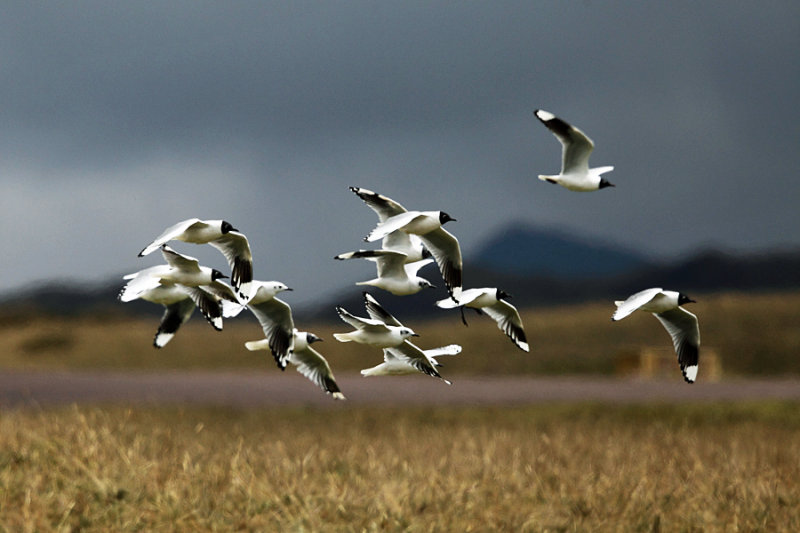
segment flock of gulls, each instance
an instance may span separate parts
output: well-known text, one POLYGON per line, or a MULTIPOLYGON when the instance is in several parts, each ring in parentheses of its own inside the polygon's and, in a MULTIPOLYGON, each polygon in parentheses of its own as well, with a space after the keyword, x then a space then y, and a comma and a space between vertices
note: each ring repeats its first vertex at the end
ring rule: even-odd
MULTIPOLYGON (((140 299, 165 306, 153 343, 157 349, 166 345, 197 308, 216 330, 223 330, 223 319, 236 317, 247 307, 262 327, 264 338, 244 343, 247 350, 269 350, 281 371, 291 362, 298 371, 335 399, 345 399, 325 358, 310 345, 323 339, 295 327, 291 307, 276 295, 293 290, 282 282, 254 280, 252 255, 247 237, 227 221, 190 218, 168 228, 139 253, 140 258, 159 249, 166 263, 123 276, 127 282, 118 295, 122 303, 140 299), (179 253, 167 244, 172 241, 211 245, 224 255, 230 267, 230 275, 199 264, 198 259, 179 253)), ((442 226, 455 219, 445 212, 408 210, 393 199, 360 187, 349 188, 377 214, 378 223, 363 240, 367 242, 380 242, 380 248, 355 250, 334 256, 336 260, 365 259, 376 264, 377 277, 356 284, 374 287, 403 297, 436 285, 418 274, 422 267, 435 262, 449 295, 435 304, 442 309, 460 309, 462 322, 467 325, 464 307, 489 316, 520 350, 530 350, 518 310, 509 301, 510 295, 497 287, 462 288, 462 253, 457 238, 442 226)), ((420 348, 409 339, 420 336, 383 308, 372 294, 363 292, 366 317, 357 316, 338 305, 336 313, 353 330, 333 335, 339 342, 353 342, 382 349, 384 362, 360 372, 365 376, 398 375, 422 372, 450 384, 439 372, 438 357, 459 354, 463 349, 458 343, 429 349, 420 348)), ((680 306, 695 301, 679 292, 650 287, 616 303, 612 321, 619 321, 637 310, 652 313, 670 333, 684 380, 693 384, 697 375, 700 338, 697 317, 680 306)), ((610 166, 589 168, 589 158, 595 144, 582 131, 541 108, 533 113, 562 144, 562 165, 559 175, 538 175, 541 180, 575 191, 587 192, 615 186, 600 176, 614 169, 610 166)))

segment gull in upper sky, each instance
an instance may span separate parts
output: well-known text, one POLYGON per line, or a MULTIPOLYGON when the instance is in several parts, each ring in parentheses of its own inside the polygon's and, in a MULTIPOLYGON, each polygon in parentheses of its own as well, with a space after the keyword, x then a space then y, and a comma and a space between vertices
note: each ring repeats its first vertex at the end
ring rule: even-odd
POLYGON ((200 265, 197 259, 177 252, 165 244, 161 246, 162 254, 168 264, 154 266, 124 277, 128 282, 119 295, 119 299, 124 302, 140 298, 141 294, 149 290, 154 289, 161 285, 182 285, 187 287, 210 286, 219 279, 228 277, 218 270, 200 265))
POLYGON ((537 108, 533 114, 552 132, 562 145, 562 163, 560 175, 538 175, 540 180, 560 185, 570 190, 584 192, 615 186, 600 176, 612 170, 614 166, 606 166, 594 168, 589 168, 589 158, 594 146, 593 141, 580 130, 549 112, 537 108))
POLYGON ((364 285, 377 287, 397 295, 409 295, 414 294, 425 288, 436 288, 428 280, 417 275, 420 268, 434 261, 430 258, 410 263, 406 262, 407 257, 406 253, 383 249, 378 250, 360 250, 337 255, 334 259, 341 260, 360 258, 375 262, 377 267, 377 278, 366 281, 356 283, 356 285, 364 285))
POLYGON ((226 258, 231 269, 231 285, 243 296, 250 293, 249 285, 253 278, 252 257, 250 247, 246 236, 233 227, 229 222, 222 220, 201 220, 197 218, 192 218, 180 222, 166 229, 152 242, 139 253, 140 257, 147 255, 169 241, 174 240, 197 244, 209 244, 219 250, 226 258))
POLYGON ((518 310, 506 300, 511 297, 508 293, 496 288, 473 288, 454 293, 453 296, 436 302, 437 307, 448 309, 461 307, 462 320, 466 326, 466 320, 463 313, 464 306, 474 309, 480 314, 485 311, 497 324, 499 328, 510 338, 515 345, 525 352, 529 352, 529 347, 518 310))
POLYGON ((276 297, 277 293, 293 290, 281 282, 277 281, 252 281, 253 292, 248 299, 246 305, 256 318, 261 326, 268 346, 279 368, 283 371, 287 364, 292 343, 293 335, 295 330, 290 305, 276 297))
MULTIPOLYGON (((409 263, 416 262, 431 256, 430 252, 425 248, 419 236, 407 233, 401 230, 397 230, 389 233, 382 238, 382 249, 399 252, 406 255, 405 262, 409 263)), ((351 191, 364 201, 378 216, 380 223, 393 216, 401 214, 407 211, 402 205, 388 197, 360 187, 350 187, 351 191)))
MULTIPOLYGON (((421 372, 432 375, 426 368, 433 368, 441 366, 435 358, 444 355, 455 355, 461 352, 462 348, 458 343, 434 349, 422 350, 408 341, 407 341, 396 347, 384 349, 384 362, 374 367, 361 370, 361 375, 368 376, 401 375, 414 374, 421 372)), ((452 382, 435 375, 448 384, 452 382)))
MULTIPOLYGON (((371 318, 356 317, 340 306, 336 306, 336 310, 341 319, 355 328, 353 332, 343 333, 334 333, 334 337, 341 342, 356 342, 382 348, 396 347, 410 337, 419 335, 403 325, 393 317, 390 323, 371 315, 371 318)), ((368 294, 364 293, 366 299, 368 294)))
POLYGON ((425 246, 435 259, 447 287, 451 293, 461 287, 462 281, 462 258, 459 244, 457 239, 442 227, 446 222, 456 220, 444 211, 403 211, 385 219, 374 228, 365 239, 368 243, 380 240, 392 233, 398 231, 419 236, 425 246))
MULTIPOLYGON (((340 400, 346 399, 340 390, 328 363, 322 355, 309 345, 323 340, 313 333, 299 331, 294 328, 290 348, 287 360, 297 367, 297 371, 316 384, 335 399, 340 400)), ((265 350, 269 348, 269 339, 245 342, 247 350, 265 350)))
POLYGON ((693 383, 697 378, 700 340, 699 325, 697 316, 682 308, 681 304, 696 303, 686 295, 676 291, 667 291, 660 288, 651 288, 636 293, 624 301, 614 301, 617 308, 612 317, 612 321, 621 320, 637 310, 653 313, 671 336, 681 371, 686 382, 693 383))

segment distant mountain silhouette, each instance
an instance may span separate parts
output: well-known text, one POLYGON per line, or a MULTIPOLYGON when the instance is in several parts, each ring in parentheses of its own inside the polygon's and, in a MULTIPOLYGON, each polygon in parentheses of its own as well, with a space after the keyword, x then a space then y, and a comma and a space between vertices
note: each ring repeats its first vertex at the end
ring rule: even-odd
POLYGON ((555 229, 542 228, 521 224, 511 224, 498 231, 482 246, 474 253, 468 255, 469 264, 482 269, 520 276, 544 276, 573 279, 594 278, 629 272, 653 262, 643 254, 609 242, 583 238, 555 229))
MULTIPOLYGON (((512 295, 512 303, 519 308, 575 303, 589 301, 622 299, 645 288, 658 287, 682 291, 691 294, 731 290, 744 291, 800 289, 800 250, 741 255, 708 250, 677 261, 660 264, 648 264, 627 273, 608 275, 602 277, 574 279, 544 275, 530 276, 511 274, 473 266, 466 262, 464 273, 465 287, 498 287, 512 295)), ((424 290, 416 295, 400 297, 375 289, 369 290, 387 309, 398 317, 442 313, 434 304, 437 300, 448 296, 442 288, 434 290, 424 290)), ((364 316, 362 291, 363 287, 355 287, 327 304, 298 311, 310 319, 330 321, 337 319, 332 310, 335 305, 341 305, 353 313, 364 316)))
MULTIPOLYGON (((662 287, 692 293, 723 291, 787 290, 800 288, 800 249, 744 254, 707 250, 674 261, 657 263, 643 255, 614 244, 593 242, 564 233, 525 227, 510 227, 499 232, 474 254, 465 257, 464 279, 465 287, 499 287, 513 295, 512 302, 520 308, 587 301, 620 299, 647 287, 662 287)), ((146 314, 150 316, 160 314, 161 308, 139 300, 122 305, 115 299, 123 283, 120 276, 106 282, 93 285, 54 281, 32 291, 26 290, 0 296, 0 313, 6 321, 32 313, 65 316, 92 314, 105 316, 146 314)), ((369 290, 387 309, 398 316, 421 316, 443 312, 435 307, 434 302, 447 296, 433 268, 427 276, 440 287, 434 290, 424 290, 416 295, 400 297, 375 289, 369 290)), ((338 321, 333 307, 340 304, 357 315, 364 315, 362 288, 354 286, 328 302, 319 302, 296 307, 295 314, 301 320, 338 321)))

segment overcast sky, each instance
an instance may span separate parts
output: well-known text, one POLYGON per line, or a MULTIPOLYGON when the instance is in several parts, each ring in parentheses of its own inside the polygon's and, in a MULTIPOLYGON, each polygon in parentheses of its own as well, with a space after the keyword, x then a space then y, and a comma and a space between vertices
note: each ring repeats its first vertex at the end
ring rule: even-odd
MULTIPOLYGON (((225 218, 250 237, 258 279, 280 279, 295 288, 295 302, 313 298, 316 290, 345 290, 353 280, 372 278, 371 265, 332 261, 334 254, 358 248, 378 219, 347 188, 354 184, 384 193, 412 209, 442 209, 458 219, 449 229, 459 238, 466 257, 492 233, 515 221, 580 232, 662 257, 679 256, 709 244, 746 252, 800 245, 800 2, 781 2, 428 2, 191 2, 8 2, 0 19, 0 225, 5 251, 0 256, 0 291, 20 289, 42 279, 101 280, 160 262, 159 254, 137 259, 136 253, 166 227, 187 217, 225 218), (596 143, 591 164, 616 166, 606 177, 617 186, 592 193, 576 193, 536 180, 538 173, 558 173, 561 145, 531 114, 535 108, 547 109, 584 130, 596 143)), ((219 268, 223 256, 180 243, 175 247, 219 268)))

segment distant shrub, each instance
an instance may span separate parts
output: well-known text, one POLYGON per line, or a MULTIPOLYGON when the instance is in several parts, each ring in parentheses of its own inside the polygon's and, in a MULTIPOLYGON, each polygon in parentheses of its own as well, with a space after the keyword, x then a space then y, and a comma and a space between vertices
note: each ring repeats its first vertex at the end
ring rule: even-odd
POLYGON ((20 343, 20 349, 24 354, 36 355, 54 351, 65 352, 71 349, 74 345, 76 341, 74 335, 65 331, 43 331, 34 334, 20 343))

